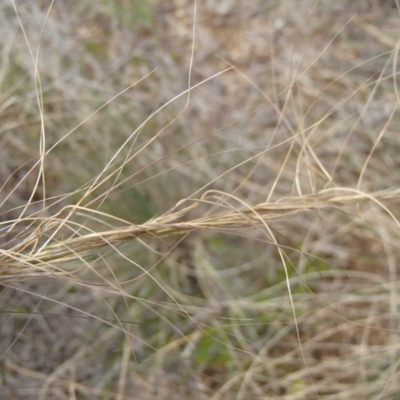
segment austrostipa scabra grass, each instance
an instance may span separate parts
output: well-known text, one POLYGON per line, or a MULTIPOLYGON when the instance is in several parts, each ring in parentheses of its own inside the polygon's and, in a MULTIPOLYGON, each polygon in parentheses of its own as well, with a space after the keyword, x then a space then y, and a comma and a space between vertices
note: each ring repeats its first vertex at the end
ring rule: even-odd
POLYGON ((58 2, 9 3, 0 5, 1 30, 0 103, 1 133, 0 160, 0 246, 2 398, 23 399, 73 398, 148 399, 240 399, 271 398, 294 399, 392 399, 397 397, 398 359, 398 173, 398 151, 397 37, 398 17, 389 3, 314 2, 285 0, 267 5, 263 2, 165 2, 145 0, 127 4, 72 2, 68 7, 58 2))

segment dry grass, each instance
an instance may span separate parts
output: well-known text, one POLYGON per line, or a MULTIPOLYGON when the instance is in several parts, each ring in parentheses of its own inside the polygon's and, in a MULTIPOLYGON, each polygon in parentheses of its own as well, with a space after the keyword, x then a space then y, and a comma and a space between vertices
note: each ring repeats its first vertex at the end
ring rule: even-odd
POLYGON ((340 399, 394 399, 398 397, 399 363, 398 295, 400 167, 398 68, 399 7, 396 1, 337 2, 298 0, 240 2, 123 0, 95 2, 11 2, 0 5, 0 117, 1 121, 0 172, 0 394, 2 399, 340 399))

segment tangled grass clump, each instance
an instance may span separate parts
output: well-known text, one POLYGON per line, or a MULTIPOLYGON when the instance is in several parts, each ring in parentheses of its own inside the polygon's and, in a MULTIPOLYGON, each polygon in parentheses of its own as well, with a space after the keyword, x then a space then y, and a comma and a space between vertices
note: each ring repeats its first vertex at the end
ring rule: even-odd
MULTIPOLYGON (((374 202, 379 205, 398 223, 396 218, 387 207, 380 203, 382 199, 398 199, 399 189, 368 194, 354 192, 350 194, 334 197, 335 191, 327 190, 315 195, 289 199, 274 203, 263 203, 253 206, 248 205, 228 211, 214 213, 190 220, 184 221, 185 214, 204 203, 220 206, 226 202, 227 194, 210 191, 197 201, 190 199, 191 205, 177 210, 178 206, 185 203, 185 200, 164 214, 142 224, 133 224, 126 221, 124 226, 118 226, 108 230, 95 232, 87 230, 85 226, 71 221, 71 216, 79 211, 79 217, 87 220, 96 217, 100 220, 101 214, 95 210, 74 208, 68 213, 68 206, 53 217, 39 218, 30 218, 7 222, 13 227, 17 227, 19 223, 29 223, 32 227, 24 229, 17 235, 4 244, 6 247, 12 243, 18 243, 7 250, 3 250, 0 262, 3 267, 0 279, 3 283, 9 280, 17 280, 24 276, 37 277, 47 273, 52 275, 63 274, 62 268, 54 267, 54 263, 60 264, 78 261, 102 248, 111 247, 137 239, 160 238, 173 235, 184 235, 194 231, 224 232, 228 233, 247 228, 264 230, 269 236, 268 221, 278 219, 284 219, 296 214, 316 211, 324 209, 358 205, 366 201, 374 202), (333 197, 326 196, 332 193, 333 197)), ((10 235, 10 229, 6 229, 3 236, 10 235)), ((117 218, 116 223, 122 223, 117 218)), ((224 208, 231 208, 227 204, 224 208)))

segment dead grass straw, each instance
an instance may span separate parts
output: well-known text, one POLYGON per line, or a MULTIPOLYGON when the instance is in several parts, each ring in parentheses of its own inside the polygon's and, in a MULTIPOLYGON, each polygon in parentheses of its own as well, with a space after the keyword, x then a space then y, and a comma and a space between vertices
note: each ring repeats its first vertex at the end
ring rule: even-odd
MULTIPOLYGON (((334 188, 315 195, 284 199, 274 203, 263 203, 252 206, 244 204, 235 209, 227 204, 223 206, 229 210, 210 214, 191 220, 187 218, 188 214, 204 204, 223 205, 229 195, 214 191, 208 191, 198 200, 185 200, 178 203, 175 207, 164 214, 143 224, 129 224, 104 231, 79 234, 86 228, 70 222, 62 216, 78 213, 82 217, 89 219, 95 216, 100 217, 105 215, 93 210, 82 208, 77 209, 68 207, 53 217, 45 218, 30 218, 26 220, 9 221, 13 226, 29 222, 30 227, 20 234, 23 238, 13 248, 1 250, 0 265, 0 282, 20 279, 26 277, 37 277, 47 273, 52 275, 62 274, 62 264, 78 261, 102 249, 138 239, 160 238, 173 235, 181 235, 194 231, 223 231, 232 233, 241 229, 261 229, 271 221, 289 218, 301 213, 317 212, 331 208, 336 208, 348 213, 350 205, 355 215, 360 205, 367 202, 377 203, 398 224, 397 219, 381 201, 396 199, 400 193, 399 189, 366 194, 355 190, 334 188), (67 237, 67 232, 75 232, 67 237), (184 205, 190 201, 189 207, 184 205), (56 262, 57 268, 53 269, 56 262)), ((107 218, 113 219, 112 215, 107 218)), ((233 198, 241 203, 239 199, 233 198)))

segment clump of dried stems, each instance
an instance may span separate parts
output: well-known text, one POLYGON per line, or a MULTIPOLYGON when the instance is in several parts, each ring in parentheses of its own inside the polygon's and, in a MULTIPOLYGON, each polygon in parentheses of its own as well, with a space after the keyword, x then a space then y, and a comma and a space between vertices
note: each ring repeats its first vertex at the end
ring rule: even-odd
POLYGON ((339 187, 310 196, 305 196, 274 202, 268 202, 255 205, 247 205, 226 211, 214 213, 190 220, 185 218, 189 211, 193 210, 203 203, 222 204, 227 194, 208 191, 198 200, 182 200, 173 209, 142 224, 125 223, 108 230, 96 232, 85 232, 85 227, 69 222, 69 217, 78 211, 81 217, 92 218, 98 214, 95 210, 81 208, 77 210, 73 207, 67 207, 52 217, 38 218, 33 217, 21 220, 7 221, 7 225, 3 230, 2 236, 6 236, 22 222, 29 225, 12 238, 5 242, 0 259, 0 281, 4 282, 36 277, 48 274, 55 276, 63 273, 62 264, 77 261, 104 248, 139 239, 160 238, 173 235, 181 235, 196 231, 219 232, 223 230, 227 232, 247 228, 268 230, 268 224, 271 220, 284 219, 300 213, 313 212, 324 209, 357 206, 365 202, 377 203, 398 224, 396 218, 381 201, 399 198, 400 189, 371 193, 360 193, 355 190, 342 189, 346 194, 338 195, 339 187), (184 206, 187 201, 190 206, 184 206))

